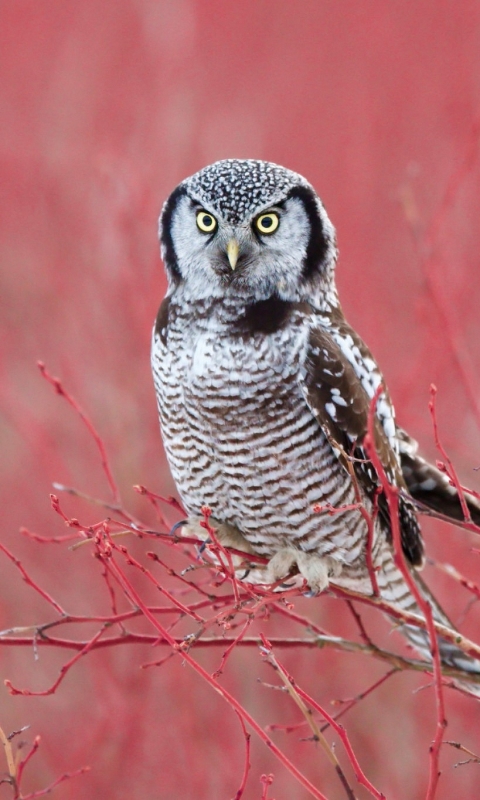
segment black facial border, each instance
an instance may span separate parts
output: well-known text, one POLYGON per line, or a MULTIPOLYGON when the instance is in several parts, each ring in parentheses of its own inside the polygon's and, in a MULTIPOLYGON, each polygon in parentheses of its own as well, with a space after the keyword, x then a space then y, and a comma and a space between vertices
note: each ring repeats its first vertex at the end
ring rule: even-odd
POLYGON ((305 186, 295 186, 289 192, 286 198, 298 198, 303 203, 310 225, 310 235, 303 266, 303 277, 306 279, 312 278, 314 274, 320 272, 325 260, 326 255, 329 247, 329 242, 325 234, 322 220, 320 216, 314 191, 310 188, 305 186))
POLYGON ((172 234, 172 222, 173 214, 180 199, 187 194, 186 187, 180 185, 172 192, 165 205, 161 216, 160 229, 161 227, 160 236, 161 242, 164 248, 164 257, 165 265, 176 283, 181 282, 181 274, 178 265, 177 257, 173 243, 172 234))

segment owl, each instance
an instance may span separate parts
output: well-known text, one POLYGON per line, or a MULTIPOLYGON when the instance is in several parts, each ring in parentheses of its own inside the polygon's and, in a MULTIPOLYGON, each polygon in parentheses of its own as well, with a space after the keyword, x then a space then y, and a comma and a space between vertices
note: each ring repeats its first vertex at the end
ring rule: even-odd
MULTIPOLYGON (((363 448, 372 398, 378 393, 374 423, 376 446, 388 480, 399 489, 399 520, 404 554, 414 575, 423 564, 424 550, 416 509, 418 503, 458 520, 463 518, 459 498, 444 475, 418 455, 416 443, 396 424, 393 406, 379 369, 368 348, 344 318, 335 283, 337 251, 335 230, 319 197, 305 178, 283 167, 262 161, 228 159, 212 164, 181 183, 166 201, 160 219, 160 239, 169 288, 159 310, 153 336, 152 365, 164 444, 171 471, 189 518, 189 530, 206 536, 199 524, 202 506, 210 507, 217 536, 224 545, 268 558, 267 567, 246 572, 243 578, 270 584, 299 575, 314 594, 325 590, 329 582, 370 596, 373 590, 367 557, 374 564, 380 596, 404 610, 418 612, 417 604, 393 559, 390 512, 377 475, 363 448), (369 533, 368 513, 374 521, 369 533)), ((446 641, 440 642, 443 662, 476 673, 480 666, 446 641)), ((428 647, 423 631, 405 626, 412 642, 424 653, 428 647)), ((446 625, 450 623, 432 598, 435 616, 446 625)), ((480 521, 480 507, 469 497, 472 515, 480 521)))

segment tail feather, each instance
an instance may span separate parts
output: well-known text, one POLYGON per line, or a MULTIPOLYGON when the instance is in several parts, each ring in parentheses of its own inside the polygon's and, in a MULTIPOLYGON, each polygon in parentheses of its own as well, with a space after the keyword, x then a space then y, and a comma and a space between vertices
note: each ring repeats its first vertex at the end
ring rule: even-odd
MULTIPOLYGON (((417 452, 418 444, 401 429, 396 429, 400 445, 400 453, 402 472, 410 495, 420 504, 443 516, 453 520, 464 521, 465 515, 457 491, 450 483, 448 477, 434 465, 422 458, 417 452)), ((465 493, 464 498, 472 520, 475 524, 480 526, 480 501, 471 494, 465 493)))
MULTIPOLYGON (((388 602, 398 606, 401 610, 421 615, 421 611, 402 574, 395 564, 391 550, 387 545, 384 549, 382 567, 379 573, 379 587, 382 598, 388 602)), ((480 683, 468 682, 468 675, 480 676, 480 661, 468 655, 452 642, 438 635, 437 640, 439 649, 440 659, 443 666, 453 668, 465 673, 465 680, 456 679, 456 683, 461 689, 480 697, 480 683)), ((456 629, 419 574, 412 571, 413 578, 422 596, 427 600, 433 612, 433 617, 435 621, 448 628, 452 633, 456 633, 456 629)), ((431 646, 427 630, 411 625, 403 624, 400 629, 419 653, 424 657, 431 661, 431 646)))

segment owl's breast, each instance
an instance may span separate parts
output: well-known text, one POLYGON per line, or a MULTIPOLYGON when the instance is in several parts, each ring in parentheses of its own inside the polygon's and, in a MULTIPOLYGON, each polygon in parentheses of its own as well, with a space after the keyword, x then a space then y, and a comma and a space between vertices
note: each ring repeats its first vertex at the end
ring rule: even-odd
MULTIPOLYGON (((208 392, 212 389, 222 392, 229 389, 243 397, 255 389, 259 376, 259 366, 257 360, 253 357, 255 353, 255 347, 247 348, 251 357, 246 358, 245 347, 229 337, 223 336, 215 332, 202 332, 192 344, 189 367, 186 374, 185 386, 186 390, 208 392)), ((277 354, 279 361, 281 356, 277 354)), ((268 366, 264 364, 264 370, 268 366)))
POLYGON ((227 458, 235 456, 229 446, 241 440, 254 439, 254 432, 281 429, 283 418, 293 409, 303 409, 306 415, 311 416, 303 402, 298 377, 306 346, 306 335, 300 328, 286 329, 269 334, 257 334, 248 337, 236 335, 213 320, 198 326, 175 326, 170 330, 167 338, 155 337, 152 358, 163 437, 170 460, 175 454, 183 460, 187 455, 192 462, 202 453, 209 453, 212 460, 218 460, 220 453, 227 458))
POLYGON ((275 404, 291 392, 297 379, 305 344, 301 335, 283 331, 270 335, 256 335, 246 339, 215 330, 201 332, 192 344, 190 356, 186 363, 183 387, 185 403, 194 405, 203 410, 212 423, 214 415, 218 413, 223 428, 226 420, 234 414, 236 425, 245 424, 245 417, 264 412, 266 404, 270 402, 275 404))
MULTIPOLYGON (((273 553, 279 544, 299 540, 306 550, 318 546, 319 517, 312 510, 315 504, 355 502, 355 494, 317 421, 305 402, 299 380, 299 373, 305 356, 306 336, 301 327, 287 327, 274 333, 237 336, 211 325, 196 330, 191 326, 171 330, 166 340, 156 336, 152 358, 164 444, 172 473, 186 509, 191 516, 198 516, 203 505, 211 506, 214 517, 237 526, 259 552, 273 553)), ((338 548, 346 526, 358 527, 358 515, 349 521, 344 514, 322 522, 322 539, 327 547, 338 548)), ((362 541, 359 532, 352 553, 356 557, 362 541)))

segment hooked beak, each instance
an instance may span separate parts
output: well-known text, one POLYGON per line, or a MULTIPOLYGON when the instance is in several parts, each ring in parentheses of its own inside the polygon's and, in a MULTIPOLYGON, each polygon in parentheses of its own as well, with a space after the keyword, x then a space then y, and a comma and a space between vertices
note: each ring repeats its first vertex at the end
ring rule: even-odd
POLYGON ((232 270, 235 270, 238 258, 239 252, 239 245, 236 239, 232 238, 227 245, 227 255, 230 266, 232 270))

